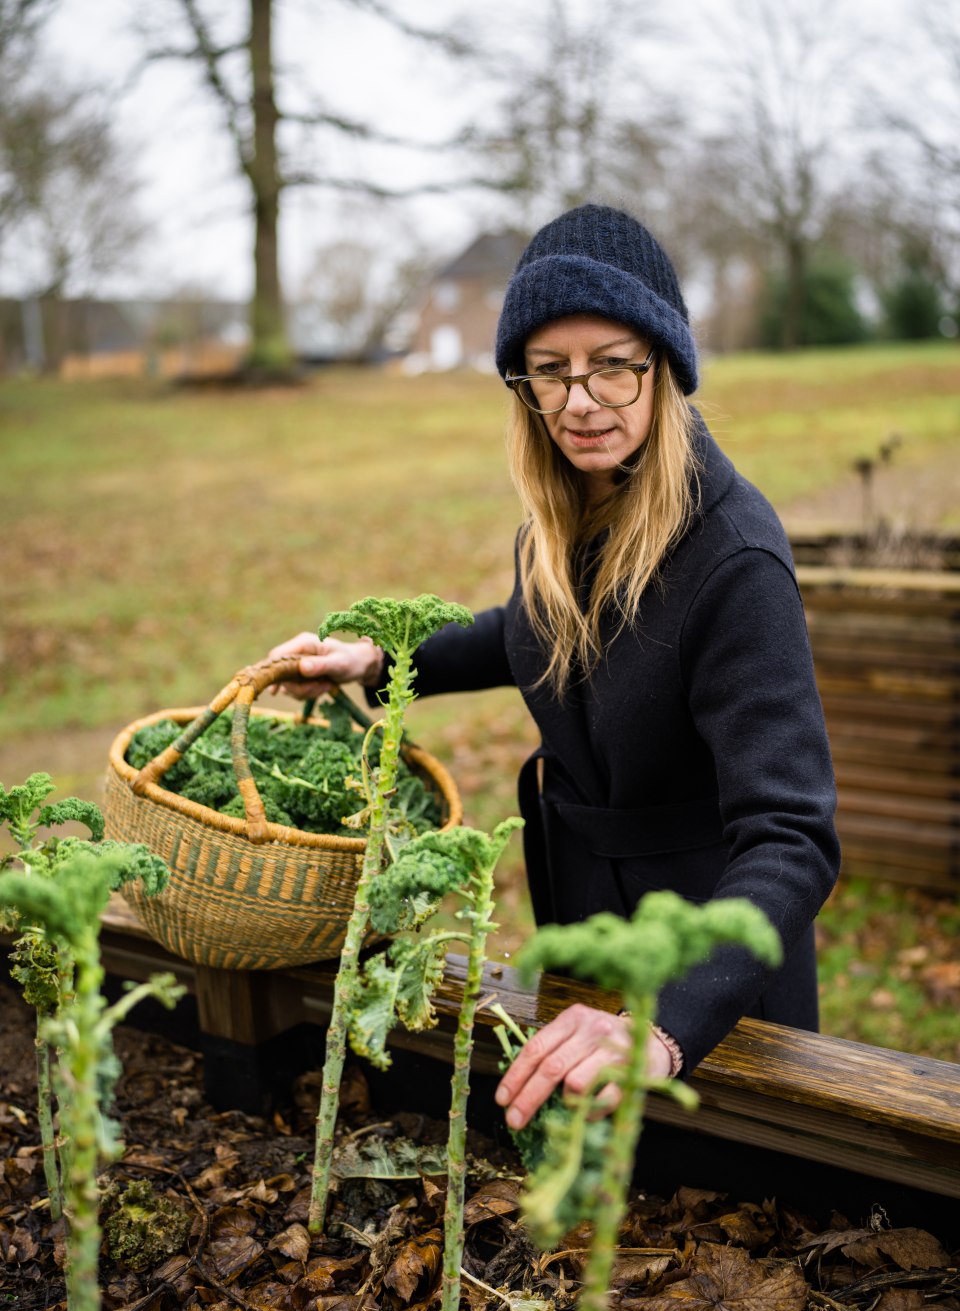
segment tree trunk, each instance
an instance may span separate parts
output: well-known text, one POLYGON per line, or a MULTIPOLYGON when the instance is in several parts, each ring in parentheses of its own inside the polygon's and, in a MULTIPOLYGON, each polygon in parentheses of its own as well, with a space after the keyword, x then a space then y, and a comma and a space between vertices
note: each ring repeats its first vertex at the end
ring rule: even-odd
POLYGON ((251 0, 250 54, 253 89, 254 138, 252 156, 248 162, 247 169, 253 191, 255 227, 254 250, 255 283, 251 312, 251 347, 247 363, 250 370, 289 374, 295 360, 287 337, 278 256, 278 232, 280 184, 276 142, 277 112, 274 91, 272 52, 272 0, 251 0))
POLYGON ((805 306, 806 251, 805 242, 797 234, 788 236, 786 244, 787 263, 786 276, 786 292, 781 330, 781 345, 784 350, 793 350, 803 344, 803 318, 805 306))

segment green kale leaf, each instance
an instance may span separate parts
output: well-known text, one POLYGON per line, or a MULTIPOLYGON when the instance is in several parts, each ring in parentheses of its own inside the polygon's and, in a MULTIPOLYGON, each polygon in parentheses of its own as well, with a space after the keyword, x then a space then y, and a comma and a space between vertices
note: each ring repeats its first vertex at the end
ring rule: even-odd
POLYGON ((367 597, 355 603, 349 610, 330 613, 318 631, 321 639, 335 632, 347 631, 369 638, 390 655, 395 656, 402 651, 411 652, 430 636, 448 623, 455 623, 468 628, 474 621, 472 613, 462 605, 443 601, 436 595, 425 593, 416 598, 407 600, 367 597))

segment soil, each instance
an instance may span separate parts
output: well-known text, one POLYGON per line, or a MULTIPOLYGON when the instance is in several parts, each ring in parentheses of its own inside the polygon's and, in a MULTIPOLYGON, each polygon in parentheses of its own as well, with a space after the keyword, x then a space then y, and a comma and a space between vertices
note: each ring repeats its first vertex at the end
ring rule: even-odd
MULTIPOLYGON (((215 1110, 204 1099, 201 1054, 158 1034, 122 1027, 115 1036, 122 1067, 114 1110, 126 1145, 122 1158, 103 1173, 101 1288, 106 1311, 225 1311, 276 1308, 280 1311, 419 1311, 439 1303, 444 1191, 442 1174, 398 1180, 358 1176, 340 1181, 324 1237, 311 1237, 306 1228, 313 1127, 320 1079, 313 1070, 296 1080, 290 1102, 265 1118, 215 1110), (152 1202, 161 1213, 142 1236, 121 1223, 121 1201, 152 1202)), ((611 1307, 674 1311, 801 1311, 805 1308, 911 1311, 923 1307, 960 1311, 956 1206, 947 1200, 934 1204, 928 1229, 918 1227, 909 1211, 896 1215, 875 1204, 867 1213, 815 1219, 781 1196, 744 1200, 714 1189, 683 1185, 665 1197, 636 1191, 624 1223, 611 1307)), ((0 1302, 24 1311, 65 1311, 63 1223, 50 1224, 36 1126, 32 1016, 16 992, 0 983, 0 1302)), ((566 1311, 576 1300, 588 1232, 574 1229, 556 1253, 542 1254, 531 1244, 519 1219, 521 1172, 510 1147, 471 1131, 462 1298, 471 1311, 497 1307, 566 1311)), ((362 1069, 348 1067, 341 1104, 340 1141, 379 1142, 396 1155, 400 1140, 443 1147, 445 1123, 418 1112, 392 1110, 385 1119, 362 1069)), ((409 1101, 424 1106, 423 1087, 409 1101)))

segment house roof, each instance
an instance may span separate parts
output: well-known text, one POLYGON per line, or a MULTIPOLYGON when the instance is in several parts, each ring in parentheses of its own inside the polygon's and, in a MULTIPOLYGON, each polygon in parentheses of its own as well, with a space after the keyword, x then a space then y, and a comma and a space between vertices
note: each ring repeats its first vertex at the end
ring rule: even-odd
POLYGON ((511 275, 528 240, 526 236, 518 232, 509 230, 497 233, 484 233, 477 237, 461 254, 440 270, 438 278, 442 280, 481 279, 505 283, 511 275))

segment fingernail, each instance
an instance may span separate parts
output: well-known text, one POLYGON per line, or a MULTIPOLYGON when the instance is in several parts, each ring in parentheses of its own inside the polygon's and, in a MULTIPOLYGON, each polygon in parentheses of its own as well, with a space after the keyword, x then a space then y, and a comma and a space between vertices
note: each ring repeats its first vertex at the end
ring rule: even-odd
POLYGON ((497 1088, 495 1095, 495 1100, 498 1105, 503 1106, 507 1105, 510 1099, 508 1092, 502 1088, 497 1088))
POLYGON ((319 672, 319 662, 316 658, 306 657, 302 657, 300 664, 300 673, 306 675, 312 675, 319 672))
POLYGON ((506 1122, 511 1128, 518 1129, 522 1126, 523 1116, 519 1110, 513 1109, 506 1114, 506 1122))

